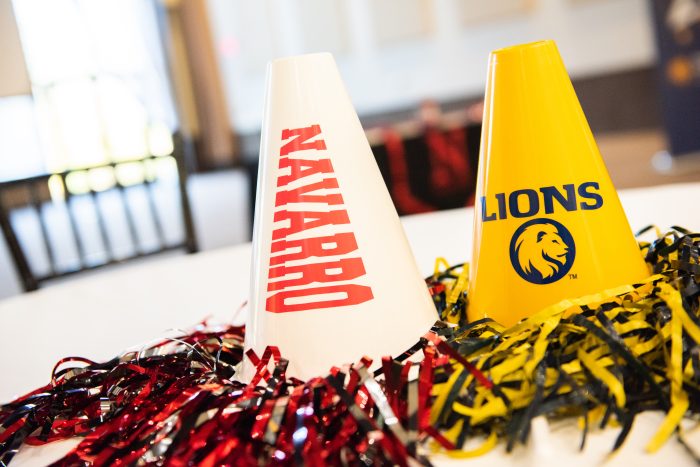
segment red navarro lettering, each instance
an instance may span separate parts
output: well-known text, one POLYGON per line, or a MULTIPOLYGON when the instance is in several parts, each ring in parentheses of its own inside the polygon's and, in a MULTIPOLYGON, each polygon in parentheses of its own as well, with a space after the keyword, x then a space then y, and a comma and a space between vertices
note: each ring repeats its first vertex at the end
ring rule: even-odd
POLYGON ((354 233, 341 231, 342 226, 350 224, 331 161, 327 158, 293 158, 289 155, 301 151, 326 151, 326 145, 323 139, 314 139, 322 133, 319 124, 304 128, 282 130, 282 140, 287 142, 281 147, 275 208, 283 208, 275 213, 267 291, 273 293, 266 299, 266 311, 278 313, 356 305, 374 299, 371 287, 349 282, 366 275, 362 258, 352 255, 358 248, 354 233), (294 262, 311 258, 329 258, 322 262, 294 264, 294 262), (327 226, 325 235, 313 235, 312 229, 327 226), (315 205, 312 211, 308 209, 307 203, 315 205))

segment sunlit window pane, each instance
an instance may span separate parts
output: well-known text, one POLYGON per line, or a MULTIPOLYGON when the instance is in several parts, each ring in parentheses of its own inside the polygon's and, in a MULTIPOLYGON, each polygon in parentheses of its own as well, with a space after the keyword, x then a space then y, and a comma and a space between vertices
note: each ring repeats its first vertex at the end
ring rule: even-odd
POLYGON ((59 115, 53 111, 47 92, 40 88, 34 88, 34 92, 33 96, 35 112, 37 119, 39 138, 42 143, 42 155, 47 173, 55 173, 65 171, 68 167, 68 162, 65 156, 65 149, 62 143, 63 139, 61 127, 58 121, 59 115))
POLYGON ((113 161, 138 159, 145 157, 148 153, 148 116, 142 103, 138 101, 135 94, 126 87, 125 83, 115 78, 105 77, 97 81, 99 111, 103 121, 105 138, 113 161))
POLYGON ((91 169, 88 173, 90 188, 95 192, 105 191, 114 187, 116 182, 114 170, 112 167, 100 167, 102 168, 91 169))
POLYGON ((42 153, 38 138, 37 125, 31 96, 0 97, 0 180, 4 180, 22 178, 40 173, 45 170, 42 158, 42 153))
POLYGON ((175 159, 172 157, 163 157, 155 160, 155 166, 156 178, 163 180, 172 180, 177 179, 177 165, 175 159))
POLYGON ((75 0, 14 0, 14 9, 19 28, 28 67, 33 84, 46 85, 61 79, 92 74, 96 72, 93 56, 92 43, 88 34, 89 30, 84 23, 81 10, 75 0))
POLYGON ((134 163, 126 163, 117 165, 116 170, 116 176, 119 183, 125 186, 133 185, 143 183, 145 175, 144 170, 144 164, 136 162, 134 163))
POLYGON ((52 175, 48 180, 48 187, 52 200, 56 201, 60 201, 65 200, 65 188, 63 184, 63 181, 60 175, 52 175))
POLYGON ((163 156, 172 154, 174 149, 173 139, 169 129, 164 123, 155 123, 150 126, 148 130, 148 141, 150 153, 155 156, 163 156))
MULTIPOLYGON (((28 176, 47 171, 54 173, 93 167, 107 163, 144 158, 150 154, 163 155, 172 154, 171 132, 176 122, 167 75, 167 68, 160 41, 155 3, 143 0, 13 0, 23 47, 33 88, 36 119, 39 136, 31 139, 36 144, 37 140, 42 142, 41 158, 43 162, 41 169, 31 166, 28 176)), ((16 178, 18 172, 8 170, 0 178, 16 178)), ((19 145, 13 142, 12 146, 15 150, 19 145)), ((82 182, 75 186, 86 188, 82 182)), ((2 153, 14 154, 16 150, 2 153)))
POLYGON ((88 167, 109 162, 109 158, 106 152, 106 144, 103 134, 103 122, 96 98, 96 87, 92 79, 84 78, 62 82, 47 89, 47 104, 51 107, 45 110, 53 114, 54 124, 59 129, 55 135, 58 140, 54 142, 61 150, 63 159, 68 167, 88 167))
POLYGON ((66 177, 66 184, 67 188, 70 193, 75 195, 88 193, 90 190, 90 183, 87 171, 77 171, 69 173, 66 177))

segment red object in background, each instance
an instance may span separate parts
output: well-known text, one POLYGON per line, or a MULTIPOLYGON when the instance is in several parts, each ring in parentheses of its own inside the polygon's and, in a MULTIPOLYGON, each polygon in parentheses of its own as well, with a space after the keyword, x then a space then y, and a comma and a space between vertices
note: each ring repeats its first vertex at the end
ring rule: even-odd
MULTIPOLYGON (((393 200, 400 214, 414 214, 472 205, 475 186, 475 166, 476 154, 470 154, 470 150, 478 153, 478 146, 471 145, 467 135, 475 129, 479 132, 481 126, 470 123, 473 114, 471 106, 467 112, 469 116, 464 125, 445 130, 441 129, 442 114, 438 105, 432 101, 427 101, 420 107, 419 118, 424 131, 420 136, 405 138, 394 127, 384 127, 383 132, 384 142, 383 147, 374 148, 378 156, 384 148, 386 152, 386 161, 384 175, 393 200)), ((381 155, 378 159, 381 167, 381 155)))
POLYGON ((431 164, 430 187, 434 195, 439 196, 446 194, 455 194, 471 186, 472 172, 469 166, 466 151, 466 136, 464 130, 460 128, 444 131, 432 126, 427 126, 425 130, 425 139, 431 164))
POLYGON ((414 214, 435 211, 435 207, 415 197, 413 194, 410 186, 408 173, 409 171, 403 141, 401 137, 397 131, 391 128, 386 128, 384 134, 384 142, 387 152, 389 160, 389 171, 391 178, 391 196, 400 214, 414 214))

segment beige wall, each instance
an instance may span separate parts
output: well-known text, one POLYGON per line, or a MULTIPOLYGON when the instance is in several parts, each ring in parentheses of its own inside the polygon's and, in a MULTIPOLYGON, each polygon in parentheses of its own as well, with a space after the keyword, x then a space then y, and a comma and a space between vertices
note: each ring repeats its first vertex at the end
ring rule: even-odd
POLYGON ((29 80, 23 55, 17 27, 14 16, 11 0, 0 0, 0 97, 28 94, 31 94, 31 86, 29 80))
POLYGON ((266 62, 275 57, 322 51, 334 53, 354 105, 361 116, 409 107, 424 98, 449 100, 483 93, 489 51, 505 46, 545 39, 556 39, 569 73, 576 78, 602 75, 617 71, 647 67, 655 62, 655 48, 647 0, 255 0, 207 0, 223 73, 230 114, 238 130, 245 133, 258 131, 262 117, 266 62))

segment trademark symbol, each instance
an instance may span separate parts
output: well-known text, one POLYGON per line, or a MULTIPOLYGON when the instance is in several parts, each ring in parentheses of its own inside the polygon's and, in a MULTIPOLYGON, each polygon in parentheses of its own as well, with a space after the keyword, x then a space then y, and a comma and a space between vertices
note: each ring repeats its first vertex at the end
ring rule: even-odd
POLYGON ((568 276, 570 280, 578 279, 577 278, 577 274, 575 273, 570 273, 568 276))

